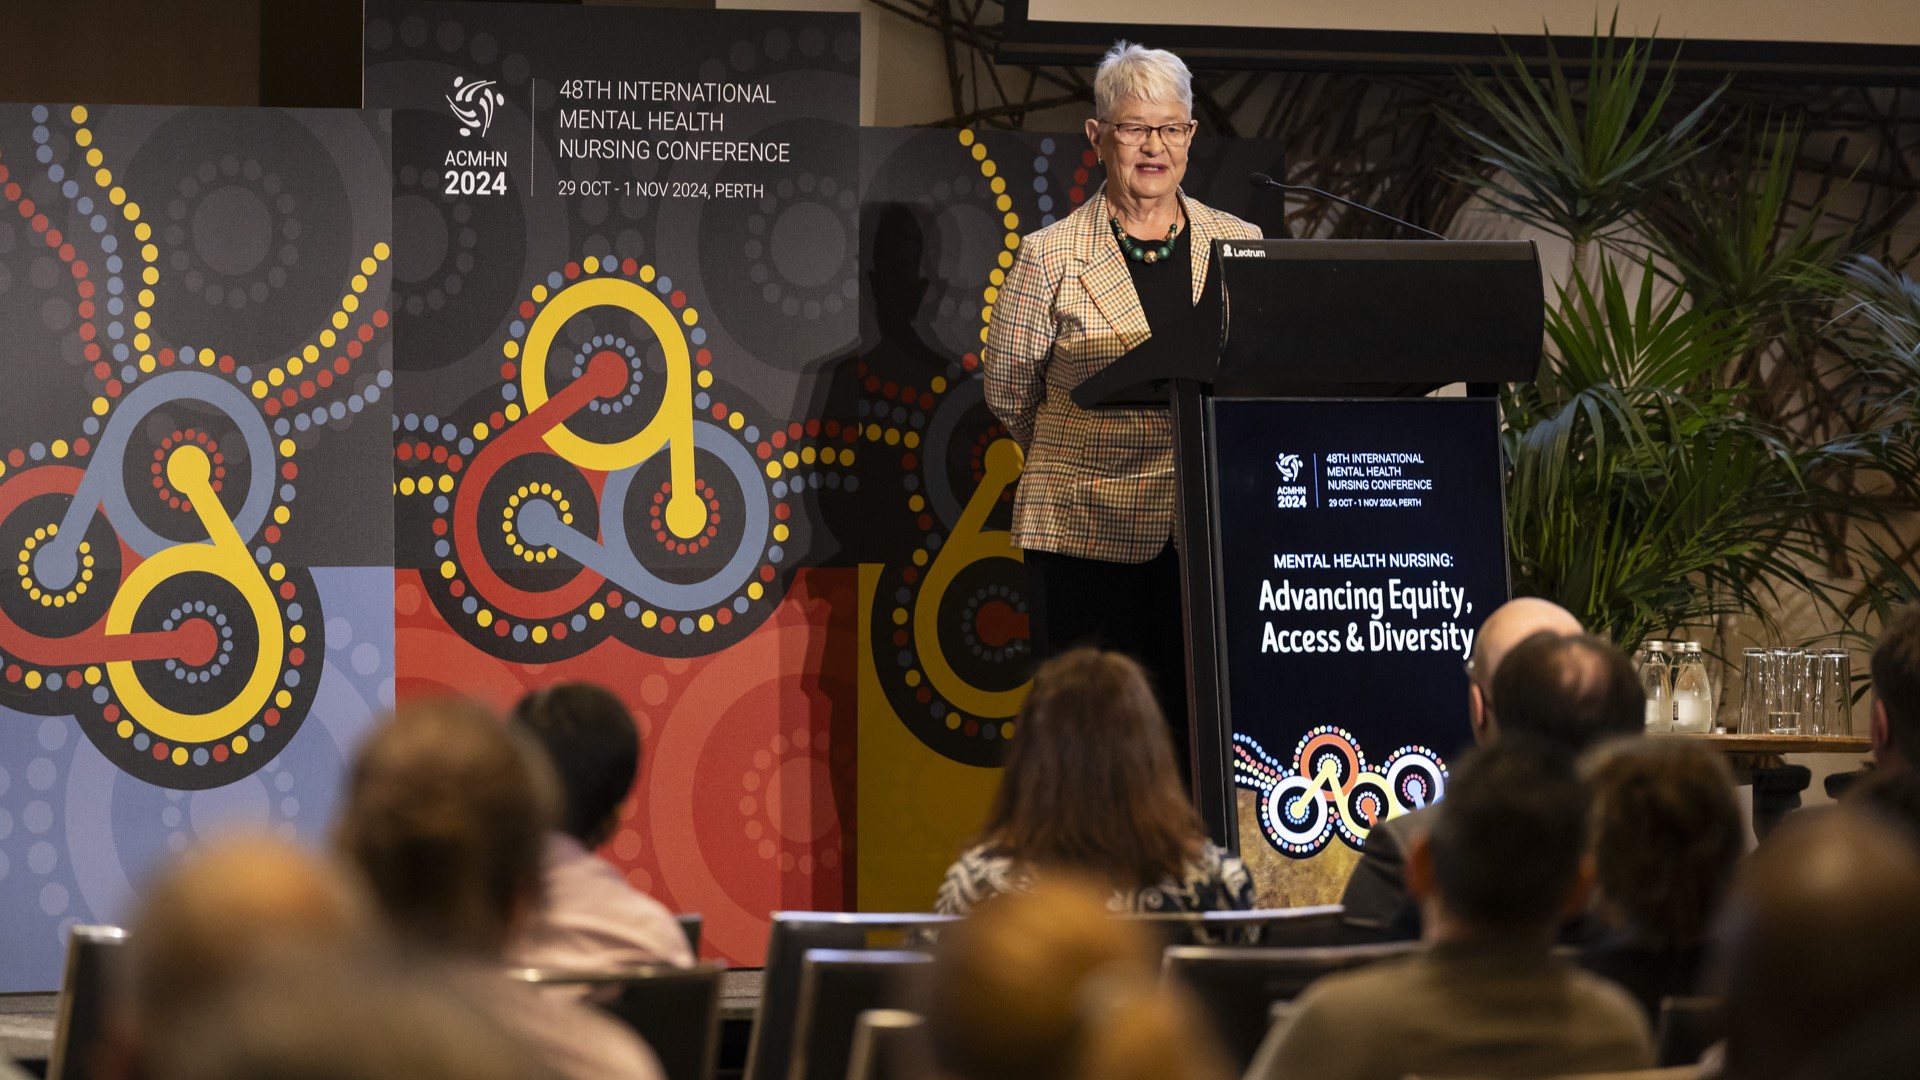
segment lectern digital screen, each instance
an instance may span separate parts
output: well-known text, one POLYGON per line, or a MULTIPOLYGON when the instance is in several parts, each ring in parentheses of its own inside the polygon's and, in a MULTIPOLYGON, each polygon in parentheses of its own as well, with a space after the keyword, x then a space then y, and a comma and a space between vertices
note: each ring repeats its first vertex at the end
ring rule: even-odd
POLYGON ((1483 399, 1317 400, 1217 399, 1210 407, 1214 453, 1209 469, 1215 513, 1223 678, 1241 849, 1262 884, 1263 902, 1332 899, 1373 823, 1427 804, 1444 794, 1448 761, 1469 742, 1465 665, 1479 624, 1507 595, 1496 405, 1483 399))

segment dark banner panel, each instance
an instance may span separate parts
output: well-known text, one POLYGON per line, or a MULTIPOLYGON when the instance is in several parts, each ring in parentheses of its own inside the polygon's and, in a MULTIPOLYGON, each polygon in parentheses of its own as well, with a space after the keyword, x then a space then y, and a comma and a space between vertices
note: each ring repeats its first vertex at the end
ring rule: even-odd
POLYGON ((1507 597, 1497 409, 1486 399, 1339 400, 1222 400, 1213 405, 1218 551, 1217 595, 1223 622, 1225 689, 1239 807, 1241 853, 1255 873, 1265 903, 1334 902, 1373 824, 1428 805, 1444 795, 1448 760, 1470 743, 1466 667, 1480 622, 1507 597))
MULTIPOLYGON (((368 21, 369 95, 395 109, 399 408, 396 436, 401 693, 458 688, 501 703, 554 678, 588 678, 614 687, 635 711, 648 744, 636 797, 605 854, 635 883, 678 909, 704 913, 710 953, 757 963, 771 909, 928 906, 942 869, 977 823, 1027 683, 1024 574, 1004 527, 1019 460, 980 398, 978 349, 995 292, 1021 235, 1070 211, 1099 183, 1080 137, 856 130, 857 23, 848 15, 375 4, 368 21)), ((1274 148, 1220 143, 1198 153, 1193 178, 1231 210, 1247 204, 1246 171, 1276 168, 1274 148)))
POLYGON ((819 498, 859 484, 869 454, 859 425, 817 411, 821 371, 855 348, 858 334, 858 24, 854 15, 440 3, 370 3, 366 33, 368 98, 394 109, 397 386, 396 584, 401 695, 458 691, 504 706, 528 689, 567 677, 607 684, 633 707, 646 743, 642 780, 607 854, 633 884, 681 910, 703 912, 709 953, 737 962, 758 962, 770 910, 850 905, 856 579, 852 569, 824 570, 819 498))
POLYGON ((12 568, 0 607, 0 991, 48 990, 58 984, 68 927, 126 919, 140 883, 159 859, 228 829, 264 829, 319 841, 328 826, 345 761, 373 714, 392 700, 390 374, 388 156, 384 117, 356 112, 35 105, 0 106, 0 362, 12 380, 0 407, 0 535, 12 568))

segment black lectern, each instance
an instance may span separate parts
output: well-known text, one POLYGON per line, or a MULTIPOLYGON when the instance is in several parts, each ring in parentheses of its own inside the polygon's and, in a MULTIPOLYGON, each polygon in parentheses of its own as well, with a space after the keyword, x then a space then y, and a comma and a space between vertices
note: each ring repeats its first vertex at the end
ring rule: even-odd
MULTIPOLYGON (((1073 391, 1081 406, 1167 404, 1172 412, 1176 470, 1176 538, 1182 555, 1194 796, 1214 838, 1239 851, 1236 769, 1264 770, 1265 810, 1262 824, 1275 848, 1294 858, 1309 857, 1336 833, 1357 848, 1371 823, 1438 796, 1444 772, 1429 739, 1394 734, 1395 755, 1368 763, 1324 694, 1289 767, 1240 735, 1234 714, 1301 699, 1303 663, 1345 664, 1340 679, 1371 679, 1409 657, 1460 679, 1456 661, 1481 618, 1507 596, 1494 392, 1499 382, 1532 380, 1540 361, 1544 316, 1542 281, 1533 245, 1521 241, 1215 241, 1204 296, 1181 326, 1166 328, 1073 391), (1421 541, 1451 515, 1474 516, 1477 531, 1478 586, 1469 586, 1465 551, 1425 549, 1421 541), (1465 475, 1453 469, 1447 450, 1409 449, 1412 431, 1476 431, 1465 475), (1472 415, 1429 424, 1449 406, 1421 396, 1451 383, 1467 383, 1472 415), (1293 550, 1288 531, 1322 514, 1338 537, 1313 550, 1293 550), (1285 443, 1289 427, 1303 431, 1298 448, 1285 443), (1263 535, 1233 536, 1242 524, 1263 535), (1246 478, 1252 467, 1279 471, 1246 478), (1325 660, 1294 657, 1325 650, 1325 660), (1415 775, 1421 761, 1436 775, 1415 775)), ((1421 447, 1444 446, 1445 434, 1434 434, 1421 447)))

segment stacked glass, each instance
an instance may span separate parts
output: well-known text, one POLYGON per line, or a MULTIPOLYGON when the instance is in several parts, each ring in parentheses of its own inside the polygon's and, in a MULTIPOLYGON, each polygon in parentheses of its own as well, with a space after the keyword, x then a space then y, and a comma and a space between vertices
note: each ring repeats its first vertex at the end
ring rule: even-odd
POLYGON ((1805 702, 1810 734, 1843 737, 1851 734, 1851 682, 1849 653, 1844 649, 1829 649, 1808 653, 1806 659, 1805 702))

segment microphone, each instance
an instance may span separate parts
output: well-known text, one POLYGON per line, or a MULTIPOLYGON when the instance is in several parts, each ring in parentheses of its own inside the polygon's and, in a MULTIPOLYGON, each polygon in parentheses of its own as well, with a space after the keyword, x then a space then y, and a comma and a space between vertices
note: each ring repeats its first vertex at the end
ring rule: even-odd
POLYGON ((1250 185, 1257 188, 1268 187, 1284 191, 1292 191, 1308 193, 1325 198, 1379 217, 1438 240, 1448 240, 1443 235, 1386 213, 1380 210, 1323 190, 1309 186, 1283 183, 1264 173, 1256 172, 1248 176, 1250 185))

